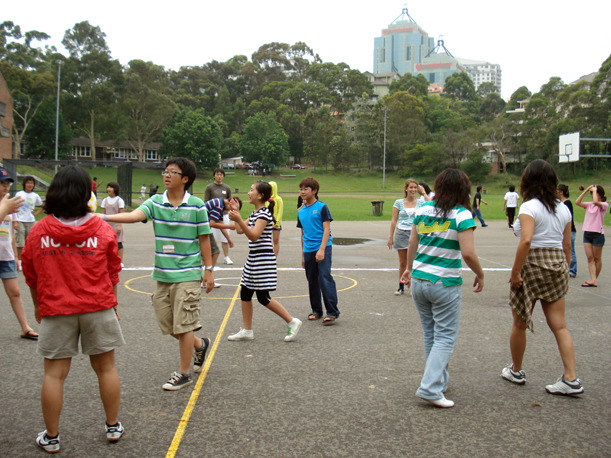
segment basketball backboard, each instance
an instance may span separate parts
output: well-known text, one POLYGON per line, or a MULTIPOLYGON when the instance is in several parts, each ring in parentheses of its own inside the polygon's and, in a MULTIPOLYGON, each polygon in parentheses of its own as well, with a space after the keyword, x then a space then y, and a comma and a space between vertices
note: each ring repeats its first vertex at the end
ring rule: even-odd
POLYGON ((559 162, 561 163, 576 162, 580 160, 580 132, 575 132, 559 136, 559 162))

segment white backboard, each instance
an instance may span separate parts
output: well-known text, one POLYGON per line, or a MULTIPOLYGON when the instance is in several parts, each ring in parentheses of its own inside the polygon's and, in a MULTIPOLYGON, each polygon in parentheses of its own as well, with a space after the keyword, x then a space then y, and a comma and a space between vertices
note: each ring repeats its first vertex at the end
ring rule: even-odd
POLYGON ((576 162, 580 160, 580 132, 574 132, 567 134, 559 136, 559 162, 561 163, 576 162))

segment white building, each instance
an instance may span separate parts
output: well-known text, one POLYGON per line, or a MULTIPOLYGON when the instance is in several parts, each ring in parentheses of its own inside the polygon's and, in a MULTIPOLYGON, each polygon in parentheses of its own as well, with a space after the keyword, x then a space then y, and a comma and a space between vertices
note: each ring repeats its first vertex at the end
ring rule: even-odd
POLYGON ((497 87, 499 95, 501 92, 501 87, 502 73, 500 65, 491 63, 486 61, 470 60, 468 59, 458 58, 458 60, 470 77, 474 83, 476 91, 480 84, 487 82, 493 83, 497 87))

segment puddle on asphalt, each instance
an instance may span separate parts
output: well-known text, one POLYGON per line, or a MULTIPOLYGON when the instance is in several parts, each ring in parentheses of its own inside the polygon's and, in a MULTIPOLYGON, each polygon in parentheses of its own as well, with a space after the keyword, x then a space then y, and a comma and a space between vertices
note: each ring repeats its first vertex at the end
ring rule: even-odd
POLYGON ((371 241, 371 239, 363 238, 351 238, 337 237, 333 237, 333 245, 355 245, 362 244, 366 242, 371 241))

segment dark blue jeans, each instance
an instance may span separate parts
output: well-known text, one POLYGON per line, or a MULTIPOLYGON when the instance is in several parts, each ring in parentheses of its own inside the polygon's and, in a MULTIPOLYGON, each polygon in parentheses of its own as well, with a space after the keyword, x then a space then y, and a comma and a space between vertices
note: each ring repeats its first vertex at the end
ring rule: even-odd
POLYGON ((340 313, 337 306, 338 301, 337 296, 336 284, 331 274, 332 256, 332 245, 325 247, 325 256, 324 260, 320 262, 316 262, 316 252, 304 252, 304 256, 306 277, 308 281, 310 303, 313 313, 323 315, 321 295, 326 309, 327 315, 334 316, 339 316, 340 313))
POLYGON ((474 207, 472 211, 473 215, 478 218, 482 226, 486 224, 481 213, 481 210, 474 207))

